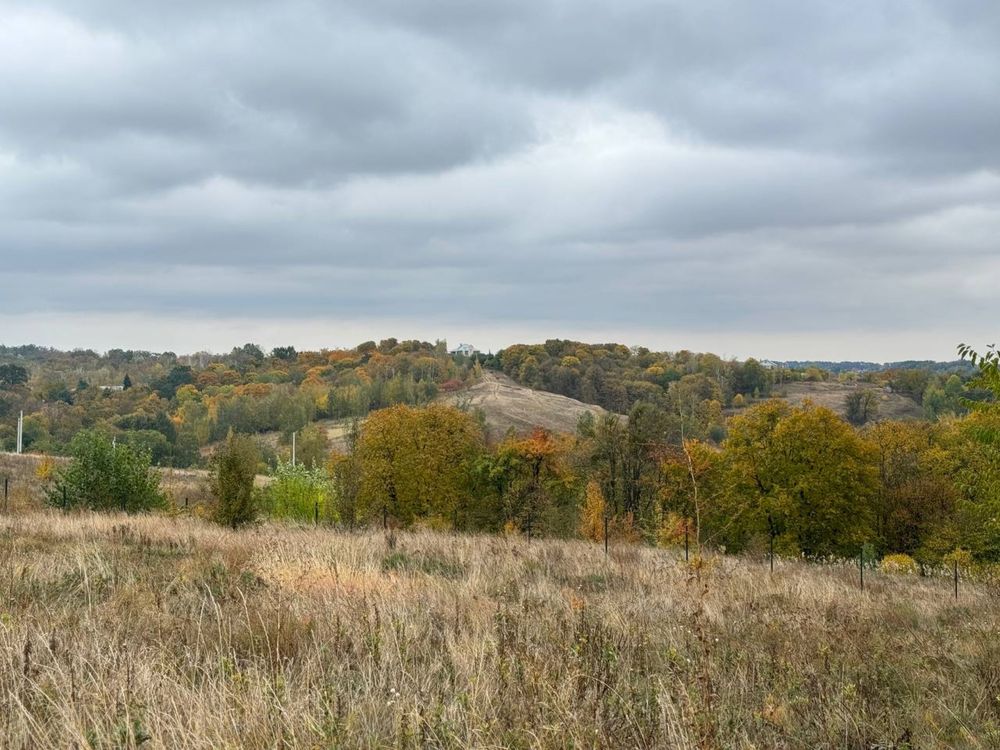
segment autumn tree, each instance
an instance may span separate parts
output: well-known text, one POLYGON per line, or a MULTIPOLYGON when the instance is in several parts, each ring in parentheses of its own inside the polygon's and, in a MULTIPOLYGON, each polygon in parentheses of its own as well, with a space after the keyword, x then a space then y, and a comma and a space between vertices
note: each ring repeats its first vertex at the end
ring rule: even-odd
POLYGON ((696 544, 704 543, 739 548, 745 544, 745 539, 738 534, 744 521, 740 507, 734 507, 732 494, 728 493, 725 456, 718 448, 699 440, 689 439, 680 447, 673 447, 664 454, 660 463, 661 483, 659 489, 660 512, 658 537, 662 540, 681 541, 686 531, 696 544))
POLYGON ((864 435, 875 448, 879 480, 874 506, 874 527, 880 551, 905 553, 931 563, 954 547, 956 530, 949 528, 957 497, 953 480, 956 462, 954 454, 943 445, 940 436, 945 430, 924 423, 886 421, 869 426, 864 435))
POLYGON ((479 426, 470 415, 452 407, 436 404, 422 409, 401 405, 373 412, 362 427, 356 450, 361 474, 361 484, 358 500, 359 515, 370 520, 387 517, 408 526, 416 519, 432 516, 452 520, 463 511, 468 502, 473 463, 481 448, 482 436, 479 426))
POLYGON ((491 466, 490 477, 500 493, 498 498, 503 521, 529 533, 571 533, 576 518, 575 477, 567 461, 567 446, 565 440, 537 427, 528 437, 509 436, 499 444, 490 461, 491 466))
POLYGON ((753 407, 731 421, 725 448, 734 491, 747 505, 746 519, 759 534, 774 533, 784 551, 816 556, 832 554, 855 554, 859 545, 870 540, 874 532, 872 505, 877 489, 878 478, 873 448, 831 410, 808 404, 796 409, 780 401, 769 401, 753 407))
POLYGON ((582 536, 586 539, 597 542, 603 541, 608 512, 606 503, 600 486, 596 481, 592 480, 587 483, 580 521, 579 529, 582 536))

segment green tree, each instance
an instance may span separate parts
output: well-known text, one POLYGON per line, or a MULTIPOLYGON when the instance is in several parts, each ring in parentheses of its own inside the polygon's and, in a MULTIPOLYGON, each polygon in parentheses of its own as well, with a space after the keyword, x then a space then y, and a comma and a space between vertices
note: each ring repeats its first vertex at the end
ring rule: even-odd
POLYGON ((358 461, 353 454, 332 453, 328 460, 327 470, 332 482, 333 492, 336 504, 337 516, 341 521, 353 527, 357 520, 357 507, 361 484, 361 469, 358 461))
POLYGON ((968 410, 964 404, 964 386, 960 377, 956 374, 951 374, 943 383, 936 381, 925 389, 923 396, 923 405, 925 414, 928 419, 933 421, 950 414, 955 415, 962 415, 968 410))
POLYGON ((750 358, 741 365, 735 366, 733 372, 733 392, 749 396, 756 394, 769 394, 771 383, 769 373, 756 359, 750 358))
POLYGON ((29 378, 29 374, 27 369, 17 364, 0 364, 0 388, 8 388, 26 384, 29 378))
POLYGON ((191 367, 183 365, 174 365, 167 375, 154 381, 151 386, 152 388, 160 397, 168 400, 173 399, 178 389, 184 385, 194 383, 194 375, 191 367))
POLYGON ((83 507, 92 510, 121 510, 127 512, 147 511, 165 505, 165 498, 159 487, 160 477, 152 468, 148 451, 127 445, 115 445, 110 437, 99 431, 82 431, 73 439, 70 450, 72 458, 67 468, 60 474, 48 493, 49 502, 57 506, 83 507))
POLYGON ((60 378, 50 376, 46 378, 40 383, 38 395, 41 400, 49 403, 60 402, 71 404, 73 403, 73 396, 66 382, 60 378))
POLYGON ((284 347, 275 347, 272 351, 272 357, 285 361, 294 361, 298 355, 294 346, 286 346, 284 347))
POLYGON ((330 454, 330 443, 327 431, 322 425, 314 423, 307 426, 296 436, 296 462, 310 469, 324 466, 330 454))
POLYGON ((978 371, 976 377, 968 383, 969 386, 985 389, 993 395, 993 400, 989 406, 977 403, 966 404, 972 408, 981 409, 996 408, 996 404, 1000 401, 1000 352, 995 345, 989 346, 985 353, 981 354, 966 344, 959 344, 958 351, 961 357, 970 361, 978 371))
POLYGON ((248 436, 230 432, 225 442, 218 450, 213 458, 210 479, 211 490, 216 500, 214 517, 217 522, 235 529, 255 521, 259 511, 257 494, 253 488, 259 461, 259 450, 254 441, 248 436))
POLYGON ((879 405, 877 395, 870 389, 853 390, 845 398, 845 409, 847 421, 856 426, 861 426, 877 417, 879 405))

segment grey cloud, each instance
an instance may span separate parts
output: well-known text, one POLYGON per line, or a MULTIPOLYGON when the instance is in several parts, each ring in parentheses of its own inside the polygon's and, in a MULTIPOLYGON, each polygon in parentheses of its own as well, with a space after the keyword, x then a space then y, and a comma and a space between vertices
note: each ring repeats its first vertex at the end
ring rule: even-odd
MULTIPOLYGON (((989 284, 1000 280, 996 241, 1000 211, 1000 8, 992 2, 763 2, 612 0, 409 0, 171 3, 45 1, 6 4, 0 12, 0 248, 5 270, 4 308, 25 313, 184 315, 251 318, 457 319, 491 324, 571 322, 620 330, 822 332, 952 326, 963 340, 968 319, 990 319, 989 284)), ((0 341, 15 334, 0 321, 0 341)))

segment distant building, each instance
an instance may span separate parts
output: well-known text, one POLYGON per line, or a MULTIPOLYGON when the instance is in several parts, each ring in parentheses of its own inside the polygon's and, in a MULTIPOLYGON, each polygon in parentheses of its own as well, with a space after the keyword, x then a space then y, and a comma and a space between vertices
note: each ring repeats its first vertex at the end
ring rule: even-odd
POLYGON ((472 357, 480 352, 475 347, 470 344, 460 343, 457 347, 449 352, 451 355, 460 355, 466 357, 472 357))
POLYGON ((124 385, 99 385, 100 390, 108 392, 119 392, 124 390, 124 385))
POLYGON ((759 364, 766 369, 780 369, 781 365, 779 363, 769 360, 765 359, 763 360, 759 360, 759 364))

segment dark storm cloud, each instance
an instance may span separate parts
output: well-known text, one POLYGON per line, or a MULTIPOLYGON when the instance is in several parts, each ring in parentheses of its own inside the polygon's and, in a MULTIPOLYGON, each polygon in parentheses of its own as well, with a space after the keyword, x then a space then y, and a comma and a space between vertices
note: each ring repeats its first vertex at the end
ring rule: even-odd
POLYGON ((941 342, 988 334, 968 322, 988 318, 1000 266, 1000 6, 992 2, 655 2, 651 0, 367 0, 363 2, 58 2, 6 3, 0 11, 0 245, 6 271, 2 340, 17 336, 17 314, 89 315, 140 312, 149 320, 183 313, 224 318, 408 318, 427 321, 427 338, 441 321, 517 322, 540 338, 559 320, 636 332, 665 328, 767 336, 779 346, 785 334, 881 330, 888 335, 945 329, 923 354, 948 356, 941 342))

